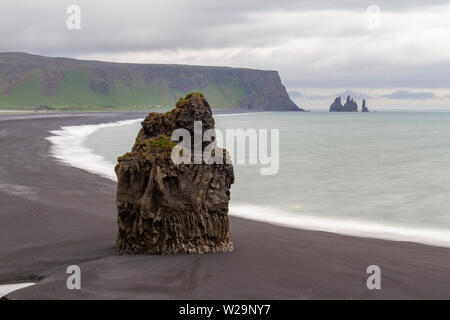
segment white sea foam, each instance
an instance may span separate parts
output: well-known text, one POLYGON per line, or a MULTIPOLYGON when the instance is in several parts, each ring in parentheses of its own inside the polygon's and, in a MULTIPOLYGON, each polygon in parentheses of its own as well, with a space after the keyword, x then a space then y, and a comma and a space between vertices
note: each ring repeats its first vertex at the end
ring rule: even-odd
POLYGON ((59 130, 49 131, 53 135, 46 138, 52 143, 50 150, 50 154, 64 163, 110 179, 116 181, 116 176, 114 170, 114 164, 107 160, 103 157, 94 153, 92 150, 84 146, 83 143, 87 137, 102 128, 126 125, 132 124, 144 120, 140 118, 140 119, 127 120, 115 122, 92 125, 69 126, 63 127, 59 130))
POLYGON ((14 291, 28 287, 33 285, 36 284, 31 282, 29 283, 24 283, 12 284, 0 285, 0 298, 14 291))
MULTIPOLYGON (((357 221, 339 218, 312 216, 314 215, 294 214, 273 208, 250 205, 242 205, 231 203, 230 208, 230 215, 277 225, 300 229, 322 231, 354 236, 399 241, 407 241, 445 247, 450 247, 450 234, 447 230, 435 228, 424 228, 397 226, 369 221, 357 221)), ((50 131, 53 135, 47 138, 52 144, 50 153, 64 163, 71 165, 116 181, 116 176, 114 172, 114 164, 82 145, 88 136, 101 128, 132 124, 143 119, 137 119, 110 123, 64 127, 60 130, 50 131)))
POLYGON ((397 226, 384 224, 368 221, 359 221, 326 217, 322 217, 299 214, 293 214, 272 208, 249 205, 238 205, 230 204, 230 215, 264 222, 276 225, 299 229, 321 231, 336 233, 346 235, 372 238, 397 241, 408 241, 437 246, 450 247, 450 234, 448 230, 435 228, 420 228, 397 226))

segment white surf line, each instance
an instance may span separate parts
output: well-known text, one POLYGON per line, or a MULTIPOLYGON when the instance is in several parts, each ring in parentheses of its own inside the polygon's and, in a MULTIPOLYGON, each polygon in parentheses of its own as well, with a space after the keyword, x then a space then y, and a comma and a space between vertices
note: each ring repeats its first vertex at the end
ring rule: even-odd
POLYGON ((30 282, 28 283, 22 283, 12 284, 0 285, 0 298, 14 291, 19 290, 33 285, 36 283, 30 282))
POLYGON ((230 215, 256 221, 264 222, 280 226, 303 230, 320 231, 352 236, 394 241, 413 242, 428 245, 450 248, 450 233, 449 229, 430 228, 408 227, 384 224, 371 221, 362 221, 307 215, 291 213, 272 208, 250 205, 238 205, 230 204, 230 215))
POLYGON ((61 127, 61 130, 49 131, 53 135, 46 138, 48 140, 52 143, 50 150, 50 154, 64 163, 87 171, 91 173, 97 174, 114 181, 117 180, 114 170, 114 164, 107 160, 103 157, 94 153, 92 150, 84 146, 83 143, 87 137, 102 128, 127 125, 144 120, 141 118, 138 119, 117 121, 117 122, 104 123, 93 125, 82 125, 61 127))

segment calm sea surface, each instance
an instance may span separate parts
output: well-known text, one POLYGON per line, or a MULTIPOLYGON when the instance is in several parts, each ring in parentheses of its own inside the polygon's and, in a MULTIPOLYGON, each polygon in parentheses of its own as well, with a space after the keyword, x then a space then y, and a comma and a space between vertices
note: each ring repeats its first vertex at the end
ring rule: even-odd
MULTIPOLYGON (((265 113, 216 116, 216 127, 222 130, 234 128, 280 129, 280 165, 278 174, 271 176, 260 176, 261 165, 235 165, 236 181, 231 190, 231 206, 250 211, 248 216, 267 215, 304 216, 318 219, 315 224, 326 223, 348 224, 356 228, 372 223, 383 232, 383 226, 419 230, 437 229, 450 235, 450 113, 402 112, 342 113, 313 112, 309 113, 265 113)), ((85 139, 84 145, 113 164, 118 156, 130 150, 140 126, 139 122, 134 124, 100 129, 85 139)))

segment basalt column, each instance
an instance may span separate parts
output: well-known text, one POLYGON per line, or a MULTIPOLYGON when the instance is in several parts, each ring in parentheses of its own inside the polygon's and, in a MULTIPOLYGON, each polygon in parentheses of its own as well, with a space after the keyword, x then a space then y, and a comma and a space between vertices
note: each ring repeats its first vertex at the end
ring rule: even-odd
MULTIPOLYGON (((117 239, 118 250, 125 253, 140 254, 212 253, 232 251, 233 247, 229 228, 228 209, 231 184, 235 181, 232 164, 193 164, 195 162, 176 164, 172 161, 171 152, 177 142, 172 142, 170 137, 175 129, 184 128, 194 137, 194 121, 201 121, 203 132, 208 129, 214 129, 215 124, 209 104, 201 93, 191 93, 177 103, 176 108, 166 114, 150 113, 144 120, 132 150, 119 158, 115 170, 118 178, 117 201, 119 229, 117 239)), ((220 148, 225 160, 227 156, 226 150, 220 148)))

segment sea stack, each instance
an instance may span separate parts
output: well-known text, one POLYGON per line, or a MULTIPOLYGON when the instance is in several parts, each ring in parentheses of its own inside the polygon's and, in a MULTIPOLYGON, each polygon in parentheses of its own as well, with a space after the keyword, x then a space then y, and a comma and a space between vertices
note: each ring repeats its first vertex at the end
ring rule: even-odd
POLYGON ((349 96, 348 95, 346 101, 344 105, 342 105, 340 97, 337 97, 330 107, 330 112, 356 112, 358 111, 358 107, 356 102, 349 96))
MULTIPOLYGON (((118 219, 118 228, 117 247, 120 252, 135 254, 215 253, 232 251, 233 247, 229 228, 228 208, 231 184, 235 181, 232 164, 197 164, 173 163, 171 153, 176 143, 171 141, 172 132, 176 129, 183 128, 188 130, 191 135, 191 146, 194 146, 194 121, 202 121, 202 133, 209 129, 214 129, 215 124, 210 107, 202 94, 196 92, 187 95, 184 99, 180 99, 173 110, 164 114, 151 112, 144 120, 132 150, 119 158, 115 169, 118 180, 117 197, 118 219)), ((228 155, 225 149, 220 149, 223 154, 224 163, 228 155)), ((202 146, 203 151, 206 145, 204 142, 202 146)))
POLYGON ((366 102, 364 98, 363 100, 362 105, 362 112, 369 112, 369 110, 366 106, 366 102))
POLYGON ((343 110, 343 106, 341 102, 341 97, 339 96, 340 97, 336 97, 333 103, 331 104, 329 112, 342 112, 343 110))
POLYGON ((342 111, 347 112, 357 112, 358 107, 356 102, 352 99, 354 98, 350 98, 350 96, 347 96, 346 102, 343 107, 345 109, 342 111))

